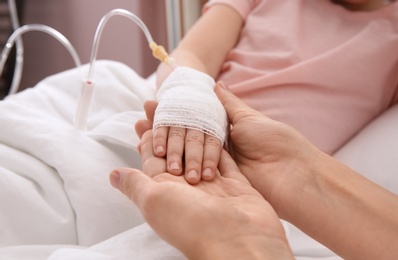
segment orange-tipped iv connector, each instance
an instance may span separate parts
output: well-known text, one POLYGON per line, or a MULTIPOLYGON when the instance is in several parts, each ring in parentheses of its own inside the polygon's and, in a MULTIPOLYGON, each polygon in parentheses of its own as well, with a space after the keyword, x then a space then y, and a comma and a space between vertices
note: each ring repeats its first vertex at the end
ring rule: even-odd
POLYGON ((171 57, 169 55, 166 51, 164 47, 160 45, 158 45, 154 42, 150 42, 149 46, 152 51, 153 56, 162 62, 166 63, 168 65, 173 68, 177 65, 175 65, 175 60, 171 57))

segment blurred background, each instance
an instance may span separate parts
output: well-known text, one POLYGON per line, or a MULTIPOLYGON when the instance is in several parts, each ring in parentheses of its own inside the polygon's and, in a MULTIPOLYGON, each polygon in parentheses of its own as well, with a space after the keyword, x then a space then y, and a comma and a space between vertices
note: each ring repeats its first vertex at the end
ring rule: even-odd
MULTIPOLYGON (((54 28, 68 38, 78 53, 83 64, 89 62, 92 45, 97 26, 103 16, 110 11, 117 8, 126 9, 141 18, 148 28, 155 42, 163 46, 170 51, 175 47, 179 40, 199 16, 202 6, 207 0, 73 0, 16 0, 20 17, 20 24, 43 24, 54 28)), ((104 29, 100 43, 97 59, 107 59, 119 61, 125 63, 143 77, 147 77, 155 71, 159 62, 152 57, 145 35, 137 25, 126 17, 114 16, 109 20, 104 29)), ((24 45, 24 64, 21 82, 19 90, 31 87, 44 78, 51 75, 74 67, 74 63, 68 51, 55 39, 43 32, 26 32, 22 37, 24 45)), ((12 31, 7 12, 7 0, 0 0, 0 32, 1 50, 12 31)), ((13 57, 9 57, 11 64, 13 57)), ((10 72, 12 77, 12 63, 10 72)), ((6 76, 4 72, 2 77, 6 76)))

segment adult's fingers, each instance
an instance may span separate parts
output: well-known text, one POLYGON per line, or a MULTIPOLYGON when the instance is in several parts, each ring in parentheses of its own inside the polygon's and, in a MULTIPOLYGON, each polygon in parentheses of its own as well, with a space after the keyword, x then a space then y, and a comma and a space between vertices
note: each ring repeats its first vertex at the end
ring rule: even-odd
POLYGON ((152 128, 152 123, 151 123, 147 120, 138 120, 135 125, 135 130, 140 139, 142 138, 142 136, 144 133, 152 128))
POLYGON ((233 159, 226 150, 222 149, 221 154, 219 165, 218 165, 221 176, 238 180, 246 183, 250 183, 249 182, 244 175, 243 175, 233 159))
POLYGON ((157 106, 157 102, 155 101, 146 101, 144 104, 144 108, 147 119, 145 120, 138 120, 136 124, 135 125, 135 130, 140 139, 142 138, 142 136, 147 130, 152 129, 153 125, 153 120, 155 111, 157 106))
POLYGON ((158 104, 157 101, 151 100, 144 102, 144 108, 146 115, 146 116, 148 120, 151 124, 151 125, 153 124, 154 116, 156 109, 158 104))

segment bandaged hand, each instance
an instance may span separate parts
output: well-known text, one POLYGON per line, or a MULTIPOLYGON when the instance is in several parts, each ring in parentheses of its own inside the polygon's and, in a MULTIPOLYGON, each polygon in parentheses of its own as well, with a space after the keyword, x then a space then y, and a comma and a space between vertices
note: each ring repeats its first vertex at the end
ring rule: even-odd
POLYGON ((153 146, 154 152, 157 156, 162 157, 166 156, 167 160, 167 171, 175 175, 185 174, 185 177, 188 183, 193 184, 198 183, 201 179, 206 180, 213 180, 220 157, 221 149, 225 139, 227 126, 226 112, 215 94, 213 90, 215 83, 213 79, 206 74, 187 67, 177 67, 162 84, 157 93, 158 106, 155 113, 153 124, 153 146))

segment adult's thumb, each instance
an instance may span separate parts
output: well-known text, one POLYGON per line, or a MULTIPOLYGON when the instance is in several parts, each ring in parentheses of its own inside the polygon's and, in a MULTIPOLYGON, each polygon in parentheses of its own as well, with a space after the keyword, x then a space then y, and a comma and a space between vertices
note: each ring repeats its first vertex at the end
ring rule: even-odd
POLYGON ((118 168, 111 172, 109 177, 111 185, 115 188, 118 189, 131 200, 141 209, 143 205, 143 201, 142 200, 143 196, 153 183, 153 180, 142 172, 140 170, 128 168, 118 168))

